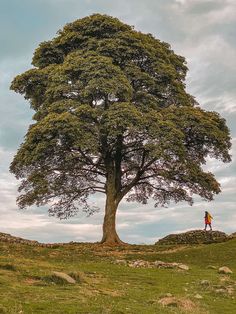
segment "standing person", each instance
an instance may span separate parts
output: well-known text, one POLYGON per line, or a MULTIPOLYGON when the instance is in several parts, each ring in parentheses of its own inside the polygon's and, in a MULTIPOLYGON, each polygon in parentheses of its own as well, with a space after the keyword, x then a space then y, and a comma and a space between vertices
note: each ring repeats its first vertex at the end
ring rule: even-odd
POLYGON ((205 223, 205 230, 204 228, 205 232, 207 228, 207 225, 209 225, 211 231, 212 229, 211 222, 213 218, 210 214, 209 212, 205 211, 205 217, 204 215, 205 223))

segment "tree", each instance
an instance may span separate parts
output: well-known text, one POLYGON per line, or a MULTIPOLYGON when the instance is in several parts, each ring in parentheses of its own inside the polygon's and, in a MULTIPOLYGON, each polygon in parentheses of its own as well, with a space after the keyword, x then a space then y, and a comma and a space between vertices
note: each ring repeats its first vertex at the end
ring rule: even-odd
POLYGON ((212 200, 214 195, 220 192, 220 186, 213 174, 203 170, 203 166, 209 156, 226 162, 230 161, 229 149, 230 145, 229 131, 224 120, 215 112, 209 112, 201 109, 193 97, 186 92, 184 82, 187 70, 185 59, 175 54, 167 43, 162 42, 151 35, 135 31, 131 26, 124 24, 117 19, 105 15, 95 14, 66 25, 53 40, 41 43, 35 52, 32 63, 34 67, 13 80, 11 89, 23 95, 30 103, 35 112, 33 118, 35 122, 30 126, 23 143, 15 156, 10 168, 17 178, 22 180, 19 190, 18 205, 23 208, 34 204, 38 206, 50 204, 49 214, 65 219, 76 214, 79 207, 91 214, 97 209, 89 205, 88 196, 98 192, 105 193, 106 201, 102 243, 122 243, 116 232, 115 224, 117 208, 122 199, 126 197, 127 201, 136 201, 146 204, 149 198, 155 199, 156 206, 167 204, 171 201, 186 201, 192 204, 194 193, 206 200, 212 200))

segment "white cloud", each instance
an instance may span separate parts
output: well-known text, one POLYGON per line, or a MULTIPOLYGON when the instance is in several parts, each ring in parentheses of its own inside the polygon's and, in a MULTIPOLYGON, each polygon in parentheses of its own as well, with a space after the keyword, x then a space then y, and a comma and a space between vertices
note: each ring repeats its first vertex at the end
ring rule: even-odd
POLYGON ((222 9, 217 10, 209 13, 207 16, 207 22, 210 24, 225 24, 227 20, 227 23, 231 22, 236 21, 236 2, 231 2, 222 9))

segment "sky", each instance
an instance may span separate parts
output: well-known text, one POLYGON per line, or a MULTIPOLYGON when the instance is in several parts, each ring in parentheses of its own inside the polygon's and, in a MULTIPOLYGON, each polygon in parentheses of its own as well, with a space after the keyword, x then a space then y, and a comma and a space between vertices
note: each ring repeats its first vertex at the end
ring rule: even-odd
POLYGON ((232 143, 232 162, 228 164, 209 159, 206 169, 213 172, 220 183, 222 192, 210 203, 196 197, 193 207, 185 203, 171 204, 166 208, 155 208, 152 200, 146 205, 122 202, 119 207, 117 219, 117 230, 122 240, 131 243, 152 243, 167 234, 202 228, 204 211, 208 210, 214 218, 213 228, 227 233, 236 232, 236 163, 235 159, 236 143, 236 0, 121 0, 117 1, 101 0, 0 0, 0 192, 0 232, 9 233, 13 235, 45 242, 61 242, 76 241, 80 242, 99 241, 102 236, 102 224, 104 212, 104 195, 97 195, 91 200, 101 208, 100 212, 88 218, 80 212, 76 218, 68 220, 61 220, 47 215, 47 208, 31 207, 25 210, 18 209, 16 202, 18 182, 9 171, 9 166, 31 122, 32 112, 23 97, 9 90, 10 83, 14 77, 30 68, 33 54, 40 42, 52 39, 65 24, 94 13, 99 13, 111 15, 145 33, 152 33, 156 38, 169 43, 175 52, 185 57, 188 64, 187 91, 192 94, 204 109, 219 112, 225 119, 231 131, 232 143))

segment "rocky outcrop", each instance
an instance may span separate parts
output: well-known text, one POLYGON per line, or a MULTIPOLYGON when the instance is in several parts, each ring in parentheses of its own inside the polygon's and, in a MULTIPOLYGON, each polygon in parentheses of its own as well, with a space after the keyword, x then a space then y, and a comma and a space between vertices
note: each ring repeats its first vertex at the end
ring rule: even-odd
POLYGON ((159 268, 172 269, 189 270, 189 268, 187 265, 180 263, 172 262, 154 261, 154 262, 142 260, 135 260, 131 261, 121 260, 116 260, 115 263, 116 264, 128 266, 134 268, 159 268))
POLYGON ((193 230, 183 233, 175 234, 171 234, 161 239, 157 242, 154 244, 163 244, 167 245, 174 244, 204 244, 215 243, 224 242, 231 239, 232 237, 220 231, 211 231, 197 230, 193 230))

